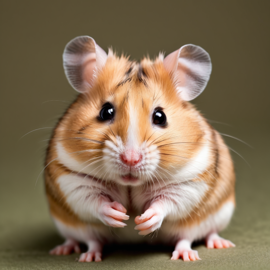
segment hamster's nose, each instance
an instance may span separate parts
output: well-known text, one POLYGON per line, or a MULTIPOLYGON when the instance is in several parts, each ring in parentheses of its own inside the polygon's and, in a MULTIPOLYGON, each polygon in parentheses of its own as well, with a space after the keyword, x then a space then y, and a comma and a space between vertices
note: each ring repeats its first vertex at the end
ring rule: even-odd
POLYGON ((134 166, 138 164, 142 159, 142 154, 141 154, 137 151, 133 150, 130 150, 126 151, 121 154, 120 153, 120 158, 123 163, 129 166, 134 166))

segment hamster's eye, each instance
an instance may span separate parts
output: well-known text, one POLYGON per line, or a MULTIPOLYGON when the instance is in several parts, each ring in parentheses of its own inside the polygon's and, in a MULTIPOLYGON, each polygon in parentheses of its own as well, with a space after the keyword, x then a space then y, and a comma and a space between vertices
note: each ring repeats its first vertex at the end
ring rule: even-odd
POLYGON ((162 109, 163 108, 156 108, 152 116, 152 120, 153 124, 157 125, 161 127, 166 127, 167 125, 167 119, 165 114, 162 109))
POLYGON ((112 120, 114 117, 115 111, 113 105, 109 103, 105 103, 102 108, 99 114, 99 120, 103 121, 112 120))

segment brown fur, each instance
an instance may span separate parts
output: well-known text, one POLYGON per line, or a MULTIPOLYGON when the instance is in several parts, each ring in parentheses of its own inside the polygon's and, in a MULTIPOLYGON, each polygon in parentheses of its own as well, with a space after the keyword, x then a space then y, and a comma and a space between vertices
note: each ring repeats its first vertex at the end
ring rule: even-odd
POLYGON ((199 223, 210 215, 215 213, 226 203, 230 201, 235 204, 235 192, 234 188, 235 182, 235 178, 233 165, 228 149, 224 143, 221 137, 217 132, 213 130, 217 135, 217 142, 211 141, 213 150, 210 164, 205 172, 200 175, 192 181, 204 181, 210 187, 199 205, 195 207, 188 217, 184 219, 179 221, 179 226, 191 226, 199 223), (215 161, 216 155, 216 151, 219 151, 220 160, 219 161, 218 169, 216 172, 215 161), (218 147, 218 150, 215 149, 218 147))

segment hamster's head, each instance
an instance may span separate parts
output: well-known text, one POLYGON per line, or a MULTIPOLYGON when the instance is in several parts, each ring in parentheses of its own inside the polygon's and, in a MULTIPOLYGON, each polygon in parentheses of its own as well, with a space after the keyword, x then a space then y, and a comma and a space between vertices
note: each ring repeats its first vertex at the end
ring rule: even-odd
POLYGON ((181 171, 204 145, 204 131, 201 125, 201 116, 188 101, 196 97, 204 90, 211 73, 211 63, 209 55, 200 47, 193 45, 185 45, 165 58, 161 54, 154 62, 147 58, 138 63, 132 62, 124 57, 117 57, 110 50, 108 56, 96 43, 92 38, 85 36, 76 38, 67 44, 63 55, 65 73, 70 83, 80 94, 77 99, 69 108, 56 129, 54 141, 60 162, 75 172, 106 182, 111 181, 123 185, 135 185, 152 184, 175 180, 181 171))

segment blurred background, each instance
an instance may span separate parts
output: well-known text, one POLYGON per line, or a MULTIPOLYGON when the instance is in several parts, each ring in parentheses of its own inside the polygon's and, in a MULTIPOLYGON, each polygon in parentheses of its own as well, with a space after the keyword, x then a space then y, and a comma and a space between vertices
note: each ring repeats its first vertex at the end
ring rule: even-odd
MULTIPOLYGON (((185 44, 192 43, 203 47, 212 57, 213 70, 209 84, 203 93, 193 102, 217 130, 224 134, 224 139, 231 148, 236 168, 237 182, 236 186, 237 208, 230 227, 221 234, 236 243, 236 249, 220 250, 208 250, 201 244, 196 247, 203 261, 192 263, 194 269, 209 269, 265 269, 269 267, 270 235, 270 145, 269 141, 270 135, 270 1, 192 1, 92 1, 88 0, 72 1, 13 1, 1 0, 0 5, 0 27, 1 31, 0 52, 0 66, 1 70, 0 89, 1 166, 0 175, 0 269, 7 269, 54 269, 64 269, 85 268, 89 265, 76 263, 76 255, 65 257, 53 257, 48 255, 48 250, 62 242, 50 219, 44 193, 42 170, 44 166, 45 150, 53 127, 66 108, 76 98, 76 93, 67 82, 62 68, 62 52, 67 42, 79 35, 90 35, 105 50, 111 47, 120 54, 130 55, 131 60, 140 60, 143 56, 148 55, 153 58, 161 51, 168 54, 185 44), (247 143, 250 147, 231 136, 238 138, 247 143)), ((108 249, 108 254, 102 264, 91 264, 91 268, 112 269, 135 269, 139 268, 154 269, 174 269, 191 266, 181 261, 173 262, 169 261, 171 250, 115 248, 108 249)))

